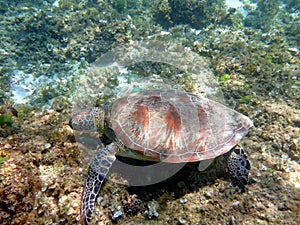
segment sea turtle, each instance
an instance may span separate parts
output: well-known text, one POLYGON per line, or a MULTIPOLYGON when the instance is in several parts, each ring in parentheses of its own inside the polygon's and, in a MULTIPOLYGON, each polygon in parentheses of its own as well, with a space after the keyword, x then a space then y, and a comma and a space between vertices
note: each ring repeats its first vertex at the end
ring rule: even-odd
POLYGON ((199 161, 208 159, 212 159, 224 154, 227 160, 229 173, 233 183, 243 189, 248 182, 248 175, 250 168, 250 164, 243 149, 235 147, 240 140, 248 131, 253 124, 249 118, 219 103, 200 96, 174 90, 146 90, 133 93, 118 99, 109 104, 105 104, 102 108, 96 107, 76 113, 71 117, 70 126, 75 130, 95 130, 109 138, 113 142, 103 147, 98 147, 97 152, 90 164, 88 173, 82 197, 81 216, 83 224, 87 225, 91 220, 95 200, 103 181, 115 159, 115 154, 121 151, 127 153, 131 157, 174 163, 199 161))

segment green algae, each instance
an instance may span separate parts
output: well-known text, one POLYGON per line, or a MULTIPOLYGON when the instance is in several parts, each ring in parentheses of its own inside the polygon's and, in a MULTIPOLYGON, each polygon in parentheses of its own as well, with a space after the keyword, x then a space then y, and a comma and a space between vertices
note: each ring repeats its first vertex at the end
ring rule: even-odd
POLYGON ((218 79, 218 80, 222 82, 226 82, 229 81, 231 76, 230 75, 230 74, 225 73, 221 75, 218 79))
POLYGON ((239 100, 240 103, 245 104, 249 104, 252 98, 251 95, 247 95, 243 97, 239 100))
POLYGON ((247 89, 251 89, 252 85, 251 87, 251 84, 246 83, 245 85, 244 83, 244 88, 247 89))
POLYGON ((10 126, 12 125, 14 121, 13 120, 11 116, 6 114, 2 114, 4 115, 0 115, 0 125, 1 127, 10 126))
POLYGON ((4 156, 0 156, 0 164, 1 164, 6 160, 9 158, 6 156, 2 157, 4 156))

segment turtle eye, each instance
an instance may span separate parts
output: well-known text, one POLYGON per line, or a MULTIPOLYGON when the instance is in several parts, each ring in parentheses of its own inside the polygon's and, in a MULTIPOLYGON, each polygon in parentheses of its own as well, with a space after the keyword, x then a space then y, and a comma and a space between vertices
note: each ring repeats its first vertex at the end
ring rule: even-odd
POLYGON ((106 102, 102 105, 101 109, 103 110, 106 110, 110 104, 110 102, 106 102))
POLYGON ((77 130, 82 130, 82 127, 83 115, 82 115, 79 113, 75 113, 71 118, 69 121, 69 124, 72 129, 77 130))

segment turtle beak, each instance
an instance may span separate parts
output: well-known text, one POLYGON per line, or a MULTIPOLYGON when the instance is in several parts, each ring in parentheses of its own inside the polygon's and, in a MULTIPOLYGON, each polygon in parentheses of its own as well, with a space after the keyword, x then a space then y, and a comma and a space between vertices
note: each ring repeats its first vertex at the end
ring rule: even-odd
POLYGON ((69 126, 73 129, 72 121, 72 117, 69 121, 69 126))

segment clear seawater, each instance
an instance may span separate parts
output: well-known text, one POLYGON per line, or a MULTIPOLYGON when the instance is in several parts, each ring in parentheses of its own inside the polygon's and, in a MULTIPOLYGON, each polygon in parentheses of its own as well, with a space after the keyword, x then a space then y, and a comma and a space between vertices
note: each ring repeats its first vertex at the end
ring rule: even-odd
MULTIPOLYGON (((300 63, 300 0, 68 0, 0 0, 0 192, 0 224, 31 224, 30 219, 38 224, 79 224, 80 198, 88 162, 84 161, 74 137, 74 133, 68 122, 73 112, 86 107, 103 104, 130 92, 136 92, 142 89, 178 89, 212 98, 249 117, 255 125, 241 141, 248 153, 253 181, 244 193, 236 192, 222 172, 210 168, 214 175, 202 171, 199 176, 198 168, 206 169, 207 163, 200 166, 190 163, 185 170, 171 181, 148 188, 129 189, 109 183, 98 200, 103 201, 108 213, 97 211, 95 218, 111 222, 112 216, 121 217, 121 223, 133 220, 133 224, 198 224, 299 224, 300 152, 300 122, 299 115, 300 83, 299 79, 300 63), (123 205, 129 198, 134 198, 136 193, 145 207, 140 216, 125 215, 123 205)), ((99 143, 99 138, 95 139, 83 135, 77 141, 89 148, 95 148, 99 143)))

